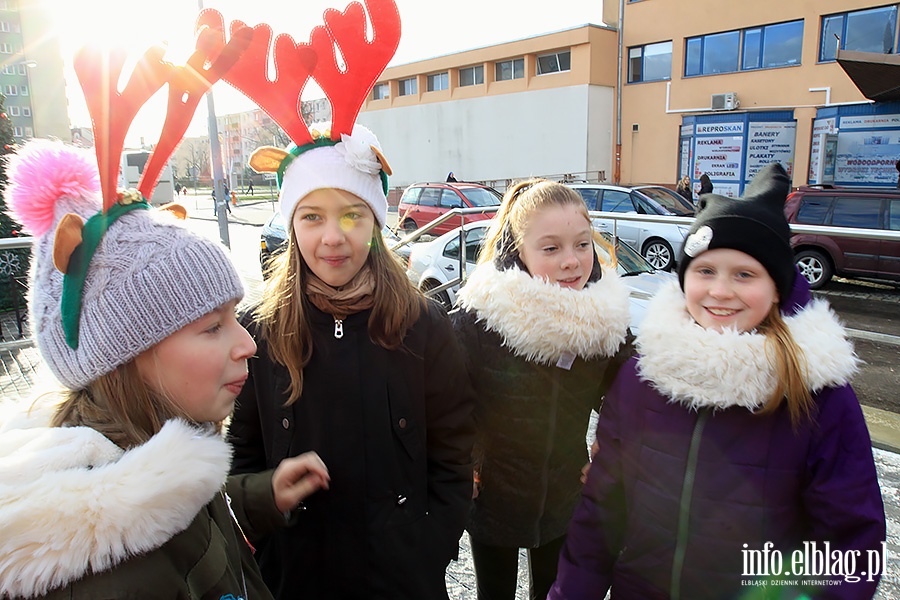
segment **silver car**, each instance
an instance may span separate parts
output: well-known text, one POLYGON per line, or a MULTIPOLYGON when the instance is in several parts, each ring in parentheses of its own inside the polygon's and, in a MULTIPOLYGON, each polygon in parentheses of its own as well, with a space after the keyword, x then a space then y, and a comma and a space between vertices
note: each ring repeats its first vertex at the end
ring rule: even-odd
MULTIPOLYGON (((585 183, 568 185, 577 191, 585 201, 589 210, 628 214, 639 214, 692 217, 696 214, 692 203, 679 194, 665 187, 648 185, 624 186, 585 183)), ((612 233, 614 226, 616 235, 640 252, 657 269, 670 270, 674 267, 689 229, 683 225, 608 219, 594 219, 595 229, 612 233)))

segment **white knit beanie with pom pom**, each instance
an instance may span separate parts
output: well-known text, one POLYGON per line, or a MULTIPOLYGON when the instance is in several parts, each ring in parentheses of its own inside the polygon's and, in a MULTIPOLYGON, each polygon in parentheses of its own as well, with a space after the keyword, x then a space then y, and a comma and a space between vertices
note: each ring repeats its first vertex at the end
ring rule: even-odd
POLYGON ((56 377, 68 388, 77 390, 126 363, 186 325, 226 303, 243 297, 243 284, 222 245, 188 231, 164 210, 131 210, 113 221, 102 237, 87 266, 77 324, 77 344, 67 343, 61 306, 64 275, 54 266, 53 251, 57 224, 70 212, 86 221, 101 211, 102 203, 96 161, 90 152, 55 142, 34 139, 9 158, 9 185, 7 199, 14 215, 36 239, 30 276, 29 316, 39 350, 56 377))

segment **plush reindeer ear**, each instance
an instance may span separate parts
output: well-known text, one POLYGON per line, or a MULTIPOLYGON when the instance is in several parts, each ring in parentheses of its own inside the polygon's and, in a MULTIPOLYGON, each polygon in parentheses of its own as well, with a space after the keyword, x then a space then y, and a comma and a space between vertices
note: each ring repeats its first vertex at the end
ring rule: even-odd
POLYGON ((187 217, 187 210, 183 205, 173 202, 160 206, 158 210, 170 212, 173 215, 180 220, 185 220, 187 217))
POLYGON ((263 146, 255 150, 251 155, 249 162, 249 166, 258 173, 277 172, 284 158, 288 156, 288 152, 282 149, 270 146, 263 146))
POLYGON ((73 251, 82 243, 82 234, 84 223, 81 217, 73 213, 67 213, 60 221, 56 229, 54 240, 53 253, 52 253, 54 265, 61 273, 66 274, 73 251))
POLYGON ((386 158, 380 149, 373 145, 370 146, 370 147, 376 156, 381 165, 382 169, 386 175, 391 176, 392 174, 392 170, 386 158))

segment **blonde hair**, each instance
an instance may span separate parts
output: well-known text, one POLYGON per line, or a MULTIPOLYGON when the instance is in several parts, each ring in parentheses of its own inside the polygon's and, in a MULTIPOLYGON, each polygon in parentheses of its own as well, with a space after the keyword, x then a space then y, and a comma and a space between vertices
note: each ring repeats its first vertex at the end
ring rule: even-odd
MULTIPOLYGON (((160 430, 165 422, 173 418, 191 419, 184 411, 164 395, 153 390, 143 379, 133 359, 109 373, 102 375, 80 390, 75 391, 69 390, 62 392, 62 400, 51 421, 53 427, 74 426, 89 427, 99 432, 118 446, 126 450, 145 443, 160 430)), ((215 425, 220 431, 222 423, 215 425)))
POLYGON ((776 303, 772 305, 769 313, 756 330, 767 337, 766 351, 776 370, 776 388, 772 396, 757 414, 766 415, 775 412, 784 400, 786 402, 793 428, 797 428, 803 420, 811 418, 814 404, 811 394, 806 384, 806 360, 803 352, 794 339, 776 303))
MULTIPOLYGON (((273 259, 268 271, 269 276, 262 301, 253 312, 254 321, 260 326, 260 336, 267 342, 271 358, 288 369, 291 378, 288 401, 284 405, 291 405, 301 396, 303 387, 303 370, 312 358, 313 346, 312 333, 309 318, 310 305, 305 292, 305 279, 310 271, 301 254, 294 229, 288 222, 289 240, 286 250, 273 259)), ((368 321, 368 332, 372 342, 390 351, 400 348, 407 332, 419 318, 424 298, 408 279, 397 257, 386 248, 377 223, 374 227, 367 264, 375 278, 374 305, 368 321)))
MULTIPOLYGON (((498 254, 505 232, 511 235, 512 250, 519 251, 529 221, 536 212, 554 206, 561 207, 573 205, 579 208, 586 221, 590 224, 590 218, 587 207, 582 197, 574 189, 559 183, 540 178, 533 178, 519 182, 508 188, 503 198, 499 209, 488 231, 478 262, 480 264, 492 262, 498 254)), ((615 252, 611 244, 592 230, 592 236, 596 242, 604 246, 614 265, 615 252)))

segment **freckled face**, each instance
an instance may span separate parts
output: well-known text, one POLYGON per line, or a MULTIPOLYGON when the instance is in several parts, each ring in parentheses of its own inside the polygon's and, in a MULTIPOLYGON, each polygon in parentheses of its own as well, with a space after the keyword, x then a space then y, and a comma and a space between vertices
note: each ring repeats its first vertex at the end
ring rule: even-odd
POLYGON ((559 206, 551 206, 537 211, 529 218, 527 227, 524 233, 520 249, 520 257, 533 277, 539 277, 561 286, 578 290, 585 286, 593 268, 593 244, 590 224, 583 211, 575 203, 559 206))
POLYGON ((308 194, 298 203, 293 216, 292 225, 301 255, 313 273, 330 286, 338 288, 348 283, 363 267, 368 257, 375 228, 375 217, 368 205, 361 198, 347 191, 334 189, 318 189, 308 194))
POLYGON ((746 253, 732 249, 720 248, 704 252, 689 263, 685 274, 684 287, 687 309, 696 322, 705 328, 721 331, 728 326, 742 332, 751 331, 760 325, 768 314, 773 304, 779 301, 775 282, 761 263, 746 253))
POLYGON ((135 358, 138 371, 149 387, 168 398, 196 422, 217 422, 226 418, 233 410, 234 402, 247 378, 247 359, 256 352, 256 344, 235 316, 235 302, 231 301, 179 330, 135 358))

